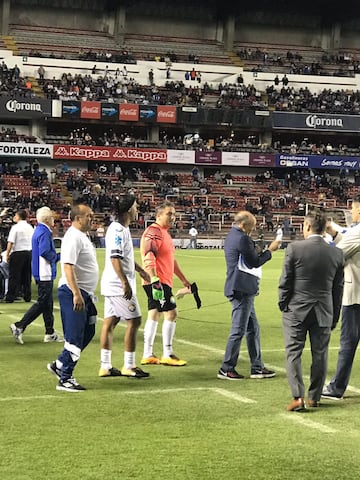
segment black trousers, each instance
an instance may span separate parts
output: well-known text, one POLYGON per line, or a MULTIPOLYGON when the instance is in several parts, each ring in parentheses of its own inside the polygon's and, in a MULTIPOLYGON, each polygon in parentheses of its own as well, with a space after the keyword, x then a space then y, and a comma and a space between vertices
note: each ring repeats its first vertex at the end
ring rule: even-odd
POLYGON ((38 298, 36 303, 32 305, 30 309, 28 310, 20 321, 15 323, 16 326, 24 331, 28 325, 29 325, 42 313, 44 321, 45 327, 45 334, 53 334, 54 330, 53 325, 54 325, 53 306, 53 281, 37 281, 38 291, 38 298))
POLYGON ((31 299, 31 260, 32 256, 31 251, 19 251, 11 253, 9 260, 9 277, 8 290, 5 301, 9 302, 13 302, 18 295, 18 293, 22 286, 22 295, 25 301, 29 302, 31 299))

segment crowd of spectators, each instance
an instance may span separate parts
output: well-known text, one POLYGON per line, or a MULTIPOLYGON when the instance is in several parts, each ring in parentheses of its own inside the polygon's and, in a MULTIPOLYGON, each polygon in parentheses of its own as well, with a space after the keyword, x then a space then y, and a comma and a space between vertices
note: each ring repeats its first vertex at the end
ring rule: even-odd
POLYGON ((270 51, 266 48, 255 47, 255 48, 248 47, 238 49, 237 54, 245 63, 246 69, 246 62, 256 62, 257 66, 252 69, 258 71, 276 71, 279 67, 284 68, 291 74, 312 75, 325 75, 352 76, 356 73, 360 73, 360 64, 355 54, 351 53, 346 53, 332 54, 324 52, 306 52, 306 58, 297 51, 270 51), (335 69, 329 69, 330 64, 339 67, 335 69))

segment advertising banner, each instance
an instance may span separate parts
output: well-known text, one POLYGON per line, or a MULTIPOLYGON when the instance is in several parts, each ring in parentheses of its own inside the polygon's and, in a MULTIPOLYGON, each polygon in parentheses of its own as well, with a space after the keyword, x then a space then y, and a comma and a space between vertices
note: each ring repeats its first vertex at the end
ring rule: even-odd
POLYGON ((121 103, 119 107, 119 120, 124 121, 139 121, 139 105, 137 104, 129 104, 121 103))
POLYGON ((177 110, 177 106, 159 105, 157 107, 157 122, 160 123, 176 123, 177 121, 177 116, 176 114, 177 110))
POLYGON ((155 106, 141 105, 139 107, 139 120, 147 123, 155 123, 157 118, 157 107, 155 106))
POLYGON ((167 162, 169 163, 184 164, 194 164, 195 162, 195 151, 191 150, 167 150, 167 162))
POLYGON ((209 151, 211 152, 203 151, 196 151, 195 154, 195 164, 221 165, 221 152, 215 151, 209 151))
POLYGON ((101 103, 101 118, 102 120, 111 121, 117 121, 119 118, 119 104, 107 103, 101 103))
POLYGON ((234 166, 249 166, 249 153, 245 152, 222 152, 221 155, 221 162, 223 165, 234 166))
POLYGON ((13 157, 18 157, 35 158, 39 159, 44 158, 53 158, 53 145, 40 144, 32 143, 20 143, 4 142, 0 142, 0 156, 13 157))
POLYGON ((299 113, 277 112, 273 112, 271 117, 272 119, 272 124, 274 129, 299 129, 311 131, 322 131, 345 132, 360 132, 360 116, 354 115, 344 115, 316 113, 299 113))
POLYGON ((101 103, 96 101, 82 101, 81 104, 81 112, 80 117, 84 119, 100 119, 101 117, 101 103))
POLYGON ((8 119, 10 118, 15 119, 32 119, 48 117, 52 117, 52 101, 38 98, 12 98, 5 96, 0 96, 0 117, 8 119))
POLYGON ((63 101, 62 104, 62 117, 71 118, 80 118, 80 102, 74 101, 63 101))
POLYGON ((250 166, 269 167, 274 167, 275 165, 275 154, 250 153, 250 157, 249 164, 250 166))
POLYGON ((292 154, 286 155, 284 154, 276 155, 276 166, 279 167, 293 168, 336 169, 340 169, 344 168, 351 169, 360 169, 360 157, 325 156, 319 155, 307 155, 309 156, 292 154))
POLYGON ((54 145, 53 154, 53 159, 80 160, 103 162, 105 161, 122 162, 155 163, 167 163, 167 150, 138 148, 118 147, 83 146, 63 145, 54 145))

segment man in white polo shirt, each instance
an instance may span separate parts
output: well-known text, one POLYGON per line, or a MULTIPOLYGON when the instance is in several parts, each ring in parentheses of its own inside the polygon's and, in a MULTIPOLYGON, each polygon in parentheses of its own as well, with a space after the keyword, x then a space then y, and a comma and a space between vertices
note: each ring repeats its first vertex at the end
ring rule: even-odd
POLYGON ((15 223, 11 228, 9 233, 5 258, 9 265, 9 277, 8 290, 5 299, 5 303, 12 303, 18 295, 18 289, 22 286, 22 294, 26 302, 31 302, 31 258, 33 227, 26 221, 27 215, 25 210, 21 209, 16 212, 13 219, 15 223))

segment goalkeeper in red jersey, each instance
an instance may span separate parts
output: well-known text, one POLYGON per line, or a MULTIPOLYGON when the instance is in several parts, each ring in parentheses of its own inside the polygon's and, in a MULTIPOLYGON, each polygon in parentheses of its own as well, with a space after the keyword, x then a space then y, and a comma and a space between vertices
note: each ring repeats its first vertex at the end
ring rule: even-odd
POLYGON ((156 221, 145 230, 141 239, 140 248, 144 270, 150 275, 151 283, 144 283, 144 289, 148 297, 148 315, 144 329, 144 353, 141 365, 161 364, 172 366, 184 366, 187 362, 174 355, 173 348, 173 339, 175 334, 177 313, 175 300, 172 290, 174 274, 179 278, 185 287, 191 288, 190 283, 183 273, 174 257, 175 248, 169 232, 175 221, 175 211, 174 204, 169 201, 165 201, 156 208, 156 221), (159 321, 161 314, 165 315, 162 327, 163 353, 161 360, 153 354, 153 346, 159 321))

